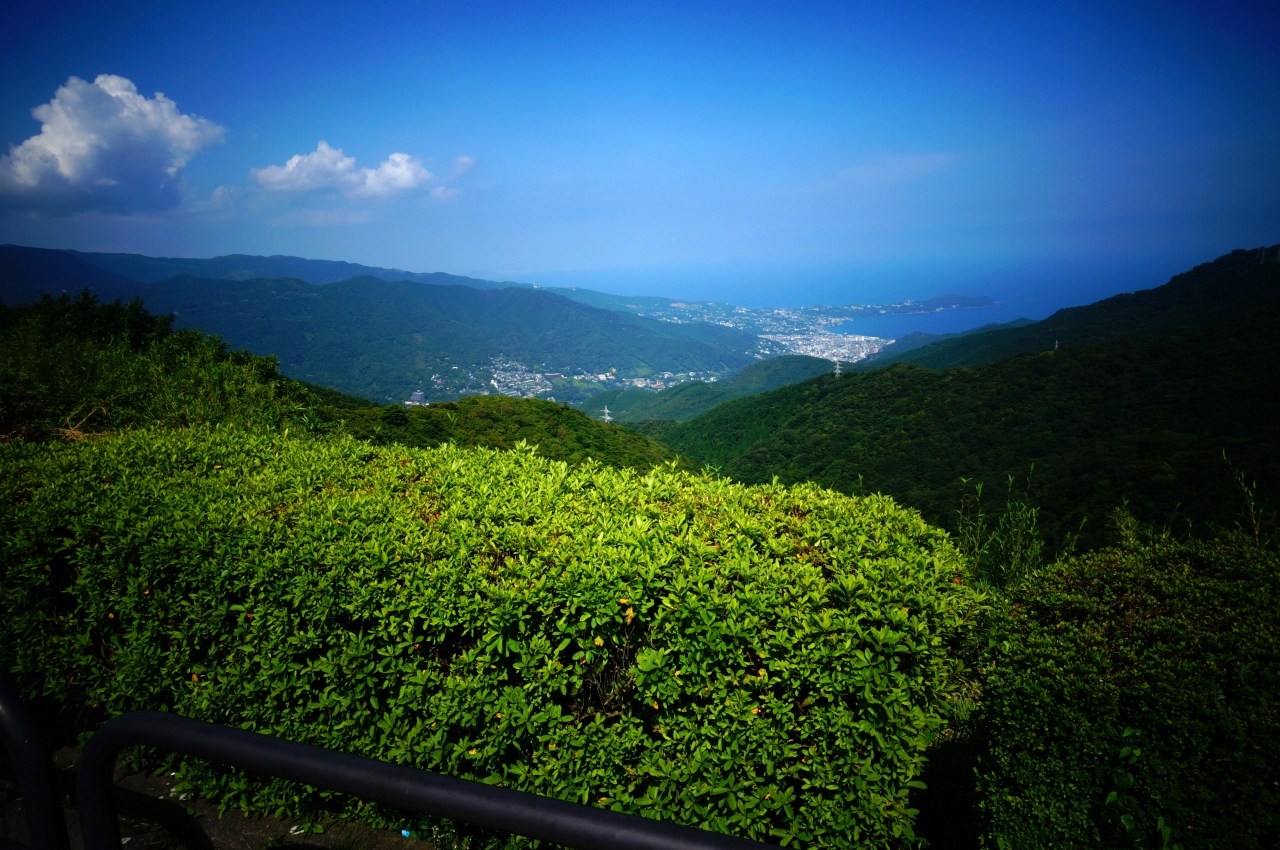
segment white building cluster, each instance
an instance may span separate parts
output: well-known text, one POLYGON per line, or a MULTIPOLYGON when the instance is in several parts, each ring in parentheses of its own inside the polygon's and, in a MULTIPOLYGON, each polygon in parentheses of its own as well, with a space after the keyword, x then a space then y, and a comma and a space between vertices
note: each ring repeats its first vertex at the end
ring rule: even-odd
POLYGON ((548 393, 552 390, 552 375, 559 377, 559 373, 540 373, 529 370, 525 365, 518 362, 495 359, 491 362, 491 385, 498 394, 523 398, 531 398, 548 393))
POLYGON ((812 330, 804 333, 794 334, 772 334, 765 337, 784 347, 791 353, 847 362, 858 362, 879 351, 894 341, 875 337, 834 333, 823 330, 812 330))

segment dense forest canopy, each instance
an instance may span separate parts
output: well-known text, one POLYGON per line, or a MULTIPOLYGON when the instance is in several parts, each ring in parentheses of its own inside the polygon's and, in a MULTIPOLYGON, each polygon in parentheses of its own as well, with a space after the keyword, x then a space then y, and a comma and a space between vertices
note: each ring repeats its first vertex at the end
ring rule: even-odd
POLYGON ((883 492, 919 509, 932 521, 953 528, 962 495, 983 481, 987 497, 1003 498, 1008 477, 1042 509, 1042 528, 1055 546, 1085 521, 1083 541, 1093 546, 1105 538, 1105 518, 1125 501, 1140 519, 1185 529, 1188 522, 1230 525, 1238 515, 1240 495, 1227 459, 1269 493, 1280 487, 1280 394, 1275 393, 1275 373, 1280 361, 1280 324, 1260 323, 1198 331, 1172 331, 1015 357, 977 368, 935 372, 909 364, 838 378, 829 376, 729 403, 687 423, 641 423, 639 427, 695 461, 713 465, 732 478, 746 482, 811 480, 848 492, 883 492))
POLYGON ((300 385, 280 375, 275 359, 232 350, 220 340, 192 330, 174 332, 172 317, 151 315, 139 301, 103 303, 85 291, 74 299, 66 295, 11 307, 0 302, 0 440, 74 437, 147 425, 187 426, 197 424, 281 426, 312 414, 316 399, 300 385))
POLYGON ((1059 313, 1046 322, 959 337, 944 344, 990 353, 1019 340, 1048 340, 1048 345, 976 367, 933 370, 902 362, 838 378, 827 376, 726 403, 688 422, 652 421, 633 424, 691 459, 744 482, 812 480, 846 492, 884 492, 920 510, 932 521, 955 530, 962 498, 980 484, 992 504, 1006 497, 1011 477, 1015 491, 1040 509, 1040 526, 1052 546, 1063 546, 1075 533, 1086 547, 1105 542, 1106 516, 1123 504, 1142 520, 1185 530, 1204 523, 1232 525, 1243 506, 1238 473, 1267 493, 1280 489, 1280 397, 1274 380, 1280 361, 1280 249, 1233 253, 1175 278, 1166 286, 1059 313), (1051 339, 1060 332, 1064 342, 1056 351, 1051 339), (1187 328, 1199 316, 1204 327, 1187 328))

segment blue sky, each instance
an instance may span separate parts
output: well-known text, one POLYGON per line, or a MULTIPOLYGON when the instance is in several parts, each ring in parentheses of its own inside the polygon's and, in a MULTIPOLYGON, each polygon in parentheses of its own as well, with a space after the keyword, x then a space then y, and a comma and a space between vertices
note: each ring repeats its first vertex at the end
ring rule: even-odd
POLYGON ((1017 314, 1045 315, 1051 308, 1150 285, 1232 248, 1280 243, 1280 14, 1270 7, 1221 4, 755 4, 51 4, 13 10, 0 38, 0 132, 10 152, 0 164, 0 242, 178 256, 279 253, 555 284, 769 305, 880 301, 952 291, 997 295, 1017 314))

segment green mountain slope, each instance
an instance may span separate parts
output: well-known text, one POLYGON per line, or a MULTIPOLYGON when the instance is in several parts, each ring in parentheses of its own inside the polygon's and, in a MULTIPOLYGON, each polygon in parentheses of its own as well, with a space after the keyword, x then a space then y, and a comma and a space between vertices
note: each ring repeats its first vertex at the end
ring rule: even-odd
POLYGON ((134 281, 89 264, 71 252, 36 249, 7 244, 0 246, 0 300, 12 306, 37 301, 43 294, 57 297, 64 294, 74 295, 87 288, 101 297, 115 298, 126 289, 136 285, 134 281))
MULTIPOLYGON (((318 287, 294 279, 225 281, 178 277, 139 289, 149 310, 176 313, 178 324, 219 334, 235 345, 278 356, 283 369, 289 376, 364 397, 402 399, 420 386, 432 398, 432 388, 419 382, 457 367, 485 368, 491 358, 500 357, 556 371, 617 369, 620 375, 645 375, 654 371, 733 370, 749 364, 755 336, 714 325, 677 325, 589 307, 544 291, 517 288, 482 290, 460 286, 424 286, 406 281, 388 282, 366 276, 318 287)), ((478 377, 472 393, 484 388, 484 380, 478 377)))
POLYGON ((1094 342, 1166 329, 1201 327, 1280 316, 1280 245, 1252 250, 1238 250, 1172 278, 1168 283, 1152 289, 1119 295, 1089 305, 1061 310, 1043 320, 1020 327, 1006 328, 939 341, 895 354, 891 349, 857 367, 870 370, 898 362, 912 362, 933 369, 987 363, 1025 351, 1043 351, 1062 345, 1094 342))
POLYGON ((823 359, 799 355, 787 355, 756 362, 731 378, 713 383, 692 381, 656 392, 637 390, 618 390, 601 393, 588 400, 583 406, 593 416, 607 404, 612 416, 621 421, 638 421, 650 419, 688 420, 708 411, 717 405, 733 399, 766 391, 805 380, 832 370, 831 362, 823 359))
POLYGON ((630 429, 600 422, 569 406, 536 399, 520 399, 497 396, 470 396, 457 401, 407 408, 400 406, 333 411, 343 423, 343 431, 378 444, 399 444, 428 449, 448 442, 460 446, 511 450, 521 441, 537 447, 539 455, 573 464, 592 458, 606 465, 646 470, 678 459, 670 448, 630 429))
POLYGON ((370 407, 367 401, 281 376, 273 359, 230 350, 225 343, 194 330, 174 331, 169 317, 150 314, 139 303, 102 303, 93 296, 62 297, 10 307, 0 303, 0 447, 13 440, 71 439, 153 425, 176 427, 216 425, 310 428, 342 432, 376 443, 431 447, 444 443, 509 450, 521 441, 537 446, 542 456, 575 464, 592 458, 606 465, 646 470, 677 459, 670 449, 634 431, 595 421, 579 411, 540 400, 499 397, 475 397, 423 407, 370 407))
MULTIPOLYGON (((761 343, 752 333, 712 324, 667 322, 591 307, 530 286, 494 289, 359 277, 318 286, 295 278, 237 280, 207 279, 181 275, 148 284, 134 282, 94 266, 73 252, 4 246, 0 248, 0 298, 9 303, 28 302, 41 295, 87 288, 104 299, 142 297, 151 311, 176 314, 179 326, 202 329, 261 354, 275 354, 290 377, 378 401, 403 399, 417 388, 436 400, 489 391, 490 368, 495 358, 517 362, 530 369, 569 373, 581 370, 598 373, 616 369, 621 377, 649 375, 655 372, 733 372, 753 362, 761 343)), ((150 263, 154 258, 120 255, 130 262, 150 263)))
POLYGON ((1280 488, 1280 395, 1275 392, 1275 373, 1280 364, 1280 323, 1268 322, 1199 331, 1178 330, 1013 357, 978 368, 936 372, 907 364, 841 378, 825 377, 729 403, 687 423, 642 423, 636 426, 698 462, 720 466, 725 474, 745 482, 809 480, 848 492, 862 490, 884 492, 922 511, 929 520, 951 527, 964 487, 961 477, 985 482, 987 494, 1002 494, 1008 474, 1023 480, 1035 463, 1029 494, 1042 509, 1043 528, 1053 543, 1087 519, 1085 543, 1102 541, 1106 515, 1125 500, 1140 519, 1185 527, 1186 520, 1230 524, 1238 513, 1238 495, 1223 453, 1257 480, 1263 494, 1280 488))
POLYGON ((1001 329, 1021 328, 1034 323, 1031 319, 1021 318, 1005 323, 991 323, 964 331, 953 333, 935 334, 923 332, 912 332, 898 338, 875 354, 870 355, 861 365, 864 369, 874 361, 882 360, 896 362, 899 354, 931 344, 974 334, 979 334, 1001 329))

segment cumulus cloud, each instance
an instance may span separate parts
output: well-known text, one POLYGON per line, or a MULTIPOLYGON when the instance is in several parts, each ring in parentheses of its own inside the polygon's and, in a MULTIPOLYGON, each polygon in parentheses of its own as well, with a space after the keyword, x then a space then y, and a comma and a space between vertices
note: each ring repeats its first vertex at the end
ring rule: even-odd
POLYGON ((209 120, 180 112, 175 102, 159 92, 152 99, 139 94, 133 82, 121 76, 103 74, 90 83, 72 75, 50 101, 33 109, 32 114, 42 125, 40 133, 11 148, 8 154, 0 157, 0 206, 45 214, 62 215, 87 211, 122 213, 162 211, 176 206, 183 200, 182 170, 194 155, 222 140, 225 130, 209 120))
POLYGON ((476 160, 470 156, 464 155, 460 155, 455 158, 454 165, 454 176, 460 176, 465 175, 475 166, 476 160))
POLYGON ((283 166, 275 165, 252 170, 252 175, 264 189, 282 192, 301 192, 332 191, 352 198, 382 198, 426 188, 435 182, 435 176, 416 158, 404 153, 393 153, 376 168, 357 168, 354 156, 346 156, 341 148, 334 148, 322 139, 314 152, 292 156, 283 166))

